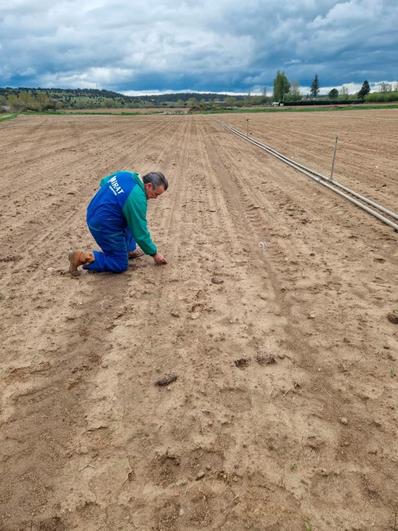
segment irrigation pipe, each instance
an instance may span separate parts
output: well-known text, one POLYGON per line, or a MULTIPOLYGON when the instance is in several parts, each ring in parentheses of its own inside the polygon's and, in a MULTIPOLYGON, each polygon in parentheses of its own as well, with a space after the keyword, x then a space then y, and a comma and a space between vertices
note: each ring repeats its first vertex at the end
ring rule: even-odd
POLYGON ((236 132, 236 134, 243 135, 244 139, 251 141, 260 147, 265 149, 266 147, 269 153, 273 154, 288 164, 293 166, 300 171, 302 170, 326 181, 332 181, 334 186, 343 190, 364 202, 385 213, 398 221, 398 214, 388 209, 368 198, 354 191, 338 182, 327 177, 311 169, 300 163, 296 162, 277 151, 273 148, 254 139, 247 139, 245 135, 235 128, 231 128, 231 131, 236 132))
POLYGON ((258 147, 264 151, 274 156, 283 162, 299 171, 318 183, 338 194, 384 223, 388 225, 398 232, 398 224, 381 214, 381 212, 398 221, 398 213, 386 208, 374 201, 354 191, 338 182, 327 177, 289 158, 268 145, 263 143, 256 139, 250 137, 238 129, 224 122, 220 122, 225 128, 244 140, 258 147))

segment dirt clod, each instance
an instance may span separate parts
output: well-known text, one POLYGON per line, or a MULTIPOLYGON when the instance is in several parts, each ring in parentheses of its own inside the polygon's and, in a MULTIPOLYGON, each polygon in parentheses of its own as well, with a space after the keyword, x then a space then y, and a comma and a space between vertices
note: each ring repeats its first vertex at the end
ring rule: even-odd
POLYGON ((263 366, 266 365, 276 364, 276 360, 274 356, 270 354, 271 355, 258 355, 256 356, 256 360, 258 364, 263 366))
POLYGON ((177 375, 173 373, 170 374, 165 376, 157 380, 156 383, 157 386, 167 386, 177 380, 177 375))
POLYGON ((387 316, 388 321, 392 323, 393 324, 398 324, 398 311, 396 311, 389 313, 387 316))
POLYGON ((6 263, 7 262, 14 262, 18 261, 22 259, 22 257, 18 255, 13 256, 11 255, 8 256, 0 257, 0 262, 6 263))
POLYGON ((248 358, 241 358, 234 361, 234 365, 238 368, 243 369, 247 368, 250 364, 250 359, 248 358))

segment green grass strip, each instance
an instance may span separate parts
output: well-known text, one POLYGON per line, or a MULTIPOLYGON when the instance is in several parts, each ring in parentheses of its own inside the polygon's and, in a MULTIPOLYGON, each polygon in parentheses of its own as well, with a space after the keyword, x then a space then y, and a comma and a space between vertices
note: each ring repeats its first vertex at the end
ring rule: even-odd
POLYGON ((17 117, 19 115, 16 113, 9 113, 11 114, 0 115, 0 122, 13 119, 17 117))

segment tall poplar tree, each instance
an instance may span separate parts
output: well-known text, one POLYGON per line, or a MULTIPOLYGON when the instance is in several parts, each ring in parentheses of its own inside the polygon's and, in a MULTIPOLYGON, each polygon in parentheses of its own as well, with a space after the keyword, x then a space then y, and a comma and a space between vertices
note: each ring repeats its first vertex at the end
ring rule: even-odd
POLYGON ((284 100, 284 95, 289 93, 290 87, 290 83, 288 79, 283 71, 278 71, 276 76, 274 80, 273 89, 273 94, 274 100, 280 102, 284 100))
POLYGON ((317 97, 317 96, 319 92, 319 79, 317 74, 316 74, 314 79, 311 84, 311 87, 310 92, 312 97, 317 97))
POLYGON ((366 79, 363 83, 361 88, 359 92, 358 93, 358 97, 362 99, 370 92, 370 88, 369 84, 367 80, 366 79))

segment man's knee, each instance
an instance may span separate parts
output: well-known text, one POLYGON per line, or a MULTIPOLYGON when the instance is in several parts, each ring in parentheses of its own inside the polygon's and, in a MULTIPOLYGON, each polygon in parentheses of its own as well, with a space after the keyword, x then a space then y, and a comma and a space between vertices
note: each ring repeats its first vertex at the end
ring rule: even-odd
POLYGON ((122 273, 128 270, 128 259, 126 254, 126 257, 122 259, 115 260, 113 265, 112 266, 112 271, 115 273, 122 273))
POLYGON ((113 272, 118 274, 127 271, 128 267, 128 265, 119 265, 121 266, 116 266, 113 270, 113 272))

